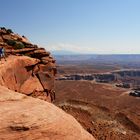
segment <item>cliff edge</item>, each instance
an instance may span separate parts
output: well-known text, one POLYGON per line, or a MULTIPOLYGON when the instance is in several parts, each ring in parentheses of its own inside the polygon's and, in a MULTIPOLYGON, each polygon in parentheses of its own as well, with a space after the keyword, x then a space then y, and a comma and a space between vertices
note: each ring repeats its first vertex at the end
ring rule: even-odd
POLYGON ((36 45, 30 43, 28 39, 24 36, 20 36, 20 35, 13 33, 12 29, 7 29, 3 27, 1 28, 0 29, 0 49, 2 46, 5 50, 7 58, 7 63, 4 65, 2 65, 4 61, 2 61, 0 67, 1 67, 0 76, 0 84, 12 90, 23 93, 29 96, 37 97, 44 100, 51 102, 55 99, 54 82, 55 75, 57 71, 56 70, 55 60, 53 58, 44 48, 40 48, 36 45))
POLYGON ((85 131, 82 127, 74 118, 63 111, 59 108, 50 103, 55 99, 54 83, 54 79, 57 72, 56 68, 55 61, 51 55, 44 48, 40 48, 36 45, 30 43, 28 39, 24 36, 21 36, 12 32, 12 30, 2 27, 0 30, 0 48, 4 47, 6 54, 6 61, 3 59, 1 59, 0 64, 0 122, 0 139, 5 140, 7 139, 12 140, 18 140, 22 139, 35 140, 35 139, 40 140, 95 140, 87 131, 85 131), (33 97, 39 98, 37 99, 31 97, 33 97))
POLYGON ((14 140, 18 140, 22 139, 35 140, 35 139, 40 140, 94 140, 94 139, 89 133, 85 131, 77 121, 71 116, 67 114, 63 111, 57 107, 50 103, 42 100, 33 98, 16 92, 10 90, 2 86, 0 86, 0 118, 0 139, 7 140, 5 139, 14 140))

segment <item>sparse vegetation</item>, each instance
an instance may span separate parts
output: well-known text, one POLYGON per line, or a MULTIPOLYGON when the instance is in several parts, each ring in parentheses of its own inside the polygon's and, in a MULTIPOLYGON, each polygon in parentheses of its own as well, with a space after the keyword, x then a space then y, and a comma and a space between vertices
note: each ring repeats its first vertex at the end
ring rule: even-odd
POLYGON ((1 30, 6 30, 6 28, 4 27, 0 27, 1 30))
POLYGON ((7 44, 11 46, 15 46, 16 45, 16 41, 14 40, 7 40, 7 44))
POLYGON ((7 29, 4 27, 0 27, 1 30, 5 30, 7 34, 9 34, 13 33, 12 29, 7 29))
POLYGON ((22 42, 18 42, 14 40, 7 40, 7 44, 11 46, 13 46, 14 49, 21 49, 25 47, 25 46, 22 42))
POLYGON ((21 42, 16 42, 15 46, 14 44, 14 49, 23 49, 25 47, 23 43, 21 42))
POLYGON ((14 32, 10 29, 7 29, 7 33, 10 34, 14 32))
POLYGON ((25 56, 32 57, 31 54, 25 53, 25 56))

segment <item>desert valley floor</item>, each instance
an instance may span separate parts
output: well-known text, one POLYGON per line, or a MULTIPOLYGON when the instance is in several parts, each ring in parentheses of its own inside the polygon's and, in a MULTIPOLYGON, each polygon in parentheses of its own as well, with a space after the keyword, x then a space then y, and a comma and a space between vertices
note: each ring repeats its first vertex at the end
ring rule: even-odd
MULTIPOLYGON (((82 126, 98 140, 140 140, 140 97, 134 97, 129 95, 131 88, 116 87, 115 83, 105 83, 97 82, 94 80, 70 80, 64 79, 66 80, 61 79, 55 81, 55 90, 57 94, 56 99, 54 103, 73 116, 82 124, 82 126)), ((123 69, 124 64, 126 69, 130 65, 127 63, 122 63, 122 65, 118 65, 117 63, 112 63, 108 64, 92 62, 92 65, 89 65, 90 61, 84 61, 78 60, 72 62, 65 59, 60 59, 58 67, 58 77, 66 75, 78 74, 83 75, 92 73, 96 72, 97 73, 105 73, 114 70, 123 69)), ((136 78, 136 76, 132 78, 131 75, 130 77, 126 77, 125 82, 131 79, 136 78)), ((139 65, 134 65, 137 66, 139 65)))
POLYGON ((59 106, 67 112, 74 116, 82 125, 85 129, 89 131, 94 137, 100 140, 111 140, 109 139, 118 140, 139 140, 140 135, 140 98, 136 98, 128 95, 129 91, 130 90, 122 89, 121 89, 112 85, 106 84, 101 84, 93 82, 87 81, 57 81, 55 82, 56 86, 57 97, 55 103, 55 104, 59 106))

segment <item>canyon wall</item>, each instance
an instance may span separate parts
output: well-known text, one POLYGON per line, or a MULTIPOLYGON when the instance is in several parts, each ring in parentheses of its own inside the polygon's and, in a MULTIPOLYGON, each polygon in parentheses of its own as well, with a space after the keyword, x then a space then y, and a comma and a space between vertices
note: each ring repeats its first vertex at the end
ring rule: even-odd
POLYGON ((117 86, 126 87, 138 87, 140 84, 140 71, 138 68, 137 70, 133 69, 128 69, 126 70, 121 70, 115 71, 104 73, 100 73, 84 74, 71 74, 61 75, 55 79, 60 80, 93 80, 97 82, 104 83, 117 83, 121 84, 117 86))
POLYGON ((4 27, 0 29, 0 48, 4 47, 6 54, 6 61, 3 57, 0 62, 0 117, 0 139, 6 140, 8 139, 12 140, 23 139, 36 140, 34 139, 43 140, 52 140, 56 139, 59 140, 95 140, 92 135, 85 131, 82 127, 74 118, 63 111, 59 108, 48 102, 51 102, 55 100, 54 82, 56 73, 57 73, 55 61, 51 55, 44 48, 40 48, 36 45, 30 43, 26 37, 13 33, 11 29, 5 29, 4 27), (39 98, 40 99, 34 99, 32 97, 39 98), (28 96, 33 96, 29 98, 28 96))
POLYGON ((36 45, 30 43, 28 39, 24 36, 21 36, 12 32, 12 30, 10 29, 1 28, 0 31, 0 49, 1 47, 5 48, 7 58, 7 62, 6 64, 4 60, 1 61, 1 66, 0 64, 1 69, 0 74, 0 84, 7 87, 12 90, 23 93, 29 96, 38 97, 38 98, 52 102, 55 98, 54 84, 54 80, 56 72, 56 68, 55 61, 48 51, 47 52, 44 48, 40 48, 36 45))

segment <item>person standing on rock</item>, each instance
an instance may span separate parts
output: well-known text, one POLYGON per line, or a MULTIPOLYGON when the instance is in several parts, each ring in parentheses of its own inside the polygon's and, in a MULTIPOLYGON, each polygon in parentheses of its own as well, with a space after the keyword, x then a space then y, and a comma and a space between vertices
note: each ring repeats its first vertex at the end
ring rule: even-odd
POLYGON ((0 48, 0 62, 2 58, 4 58, 6 62, 5 51, 5 50, 2 46, 2 48, 0 48))

